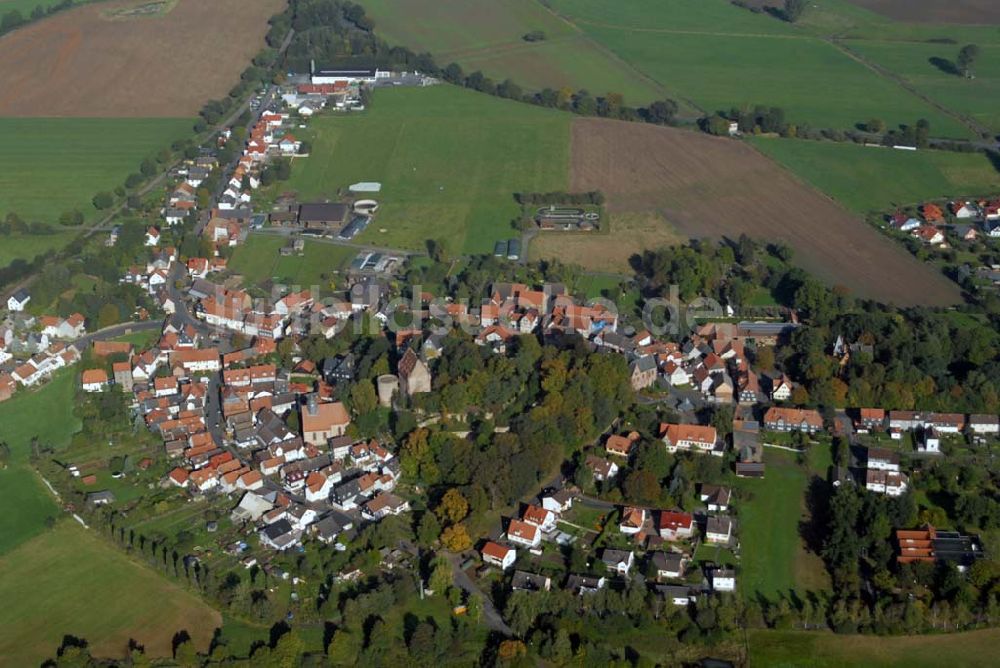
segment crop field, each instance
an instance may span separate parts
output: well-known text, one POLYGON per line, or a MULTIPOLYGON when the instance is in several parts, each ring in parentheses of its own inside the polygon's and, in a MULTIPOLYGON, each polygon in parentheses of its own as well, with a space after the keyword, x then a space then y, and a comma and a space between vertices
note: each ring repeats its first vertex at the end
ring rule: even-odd
MULTIPOLYGON (((94 193, 103 190, 111 190, 122 183, 129 174, 138 171, 141 160, 189 133, 192 121, 185 119, 164 119, 0 118, 0 166, 0 217, 14 211, 25 220, 54 223, 64 211, 77 208, 91 218, 97 215, 91 203, 94 193)), ((26 249, 17 256, 38 253, 56 240, 47 237, 25 238, 19 243, 26 249)), ((13 259, 5 244, 0 244, 0 262, 13 259)))
POLYGON ((65 518, 52 530, 35 538, 0 558, 0 600, 5 601, 0 611, 0 653, 6 666, 39 665, 46 657, 53 657, 64 635, 69 634, 86 639, 94 656, 124 657, 130 638, 145 646, 147 657, 171 657, 174 633, 186 629, 201 652, 206 649, 214 631, 221 623, 221 616, 197 597, 148 568, 135 562, 71 520, 65 518))
POLYGON ((857 666, 876 668, 936 668, 944 665, 959 667, 993 665, 997 645, 1000 641, 1000 628, 961 633, 894 637, 867 635, 853 635, 848 637, 822 632, 749 630, 749 665, 777 668, 850 668, 857 666))
POLYGON ((361 243, 424 250, 427 239, 444 240, 451 253, 490 253, 495 242, 515 235, 512 225, 521 212, 513 198, 515 192, 565 190, 567 183, 570 115, 491 97, 450 86, 428 88, 379 90, 370 110, 360 114, 321 117, 310 123, 316 136, 311 157, 293 162, 292 178, 281 188, 298 192, 301 200, 335 196, 338 190, 358 181, 380 181, 383 189, 377 197, 382 206, 373 223, 355 240, 361 243))
POLYGON ((375 21, 377 32, 391 43, 406 46, 418 52, 430 51, 442 66, 456 60, 467 72, 478 69, 498 80, 510 78, 530 90, 568 86, 573 89, 585 88, 598 96, 610 91, 621 93, 629 105, 640 105, 668 95, 667 91, 591 40, 574 26, 560 19, 536 0, 365 0, 361 3, 375 21), (545 40, 527 43, 522 37, 532 31, 544 31, 545 40))
POLYGON ((797 140, 761 140, 753 140, 753 145, 803 179, 856 212, 884 211, 900 205, 916 204, 928 199, 968 195, 988 195, 1000 192, 1000 173, 985 155, 934 151, 907 151, 859 146, 854 144, 797 140))
POLYGON ((670 222, 682 237, 737 238, 742 232, 761 240, 782 240, 795 250, 795 261, 830 284, 843 284, 856 294, 901 304, 952 304, 960 298, 953 283, 923 265, 890 240, 744 143, 675 129, 595 119, 579 119, 573 122, 571 191, 602 190, 608 198, 607 210, 613 215, 654 211, 670 222))
MULTIPOLYGON (((118 0, 75 7, 0 38, 0 116, 73 117, 193 117, 207 100, 225 95, 234 85, 251 58, 262 47, 268 19, 286 4, 281 0, 258 0, 248 3, 241 0, 179 0, 166 14, 122 19, 121 12, 142 3, 137 0, 118 0)), ((105 135, 105 141, 113 141, 114 135, 105 135)))
POLYGON ((896 20, 911 22, 986 25, 1000 24, 1000 4, 992 0, 849 0, 854 4, 896 20))

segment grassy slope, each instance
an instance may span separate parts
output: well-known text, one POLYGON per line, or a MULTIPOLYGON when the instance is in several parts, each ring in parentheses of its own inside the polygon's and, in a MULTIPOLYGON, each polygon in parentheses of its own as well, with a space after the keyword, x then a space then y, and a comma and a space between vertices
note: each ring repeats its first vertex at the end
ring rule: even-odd
POLYGON ((614 5, 594 0, 555 0, 554 7, 602 44, 669 89, 677 91, 710 111, 744 105, 766 104, 784 107, 790 122, 845 128, 877 116, 892 124, 911 123, 921 117, 929 119, 938 133, 947 136, 967 136, 967 129, 894 84, 883 79, 813 35, 823 30, 792 26, 765 15, 754 14, 722 0, 704 0, 700 2, 636 0, 614 5))
POLYGON ((97 191, 115 189, 131 172, 137 172, 141 161, 190 131, 191 120, 185 119, 94 119, 72 118, 0 118, 0 136, 4 137, 0 149, 0 216, 14 210, 24 219, 54 223, 65 210, 77 208, 92 218, 97 215, 90 200, 97 191))
POLYGON ((985 155, 952 153, 936 151, 902 151, 883 148, 869 148, 853 144, 794 140, 760 140, 752 140, 756 147, 819 189, 837 199, 848 208, 858 212, 879 211, 896 205, 913 204, 928 199, 952 196, 986 194, 1000 190, 1000 175, 985 155))
POLYGON ((416 51, 430 51, 443 65, 456 60, 468 71, 479 69, 498 80, 509 78, 530 89, 569 87, 574 89, 585 88, 597 94, 612 91, 622 93, 629 104, 639 105, 664 96, 663 91, 626 64, 619 61, 574 28, 548 11, 537 0, 364 0, 363 5, 376 22, 378 33, 393 43, 407 46, 416 51), (529 43, 522 39, 524 34, 538 30, 544 31, 546 41, 529 43))
POLYGON ((850 668, 854 666, 913 668, 935 668, 939 666, 978 666, 993 665, 997 645, 1000 641, 1000 628, 973 632, 941 635, 897 637, 857 636, 839 636, 829 633, 791 631, 749 630, 750 665, 777 668, 850 668))
POLYGON ((64 634, 87 638, 95 655, 121 657, 131 637, 144 645, 149 656, 170 656, 172 635, 183 629, 187 630, 201 649, 205 648, 215 628, 221 624, 221 616, 196 597, 147 568, 135 563, 71 520, 63 520, 57 528, 24 544, 0 559, 0 599, 6 603, 0 610, 0 654, 9 665, 37 665, 46 657, 53 656, 64 634))
POLYGON ((52 382, 35 391, 19 391, 12 399, 0 404, 0 424, 3 428, 0 437, 13 450, 10 468, 0 472, 0 507, 15 508, 16 512, 0 513, 0 554, 6 553, 44 530, 45 517, 58 514, 56 503, 27 462, 32 438, 37 435, 41 443, 60 448, 65 447, 80 425, 71 413, 74 399, 76 375, 72 369, 58 374, 52 382))
POLYGON ((422 249, 427 239, 444 239, 454 252, 491 252, 495 241, 514 236, 510 223, 519 213, 512 196, 517 191, 559 190, 567 187, 570 116, 447 86, 420 89, 396 89, 377 92, 371 111, 349 116, 326 116, 311 122, 317 136, 311 158, 296 161, 286 189, 297 190, 302 198, 334 196, 338 189, 357 181, 381 181, 381 210, 372 225, 358 238, 359 242, 422 249))

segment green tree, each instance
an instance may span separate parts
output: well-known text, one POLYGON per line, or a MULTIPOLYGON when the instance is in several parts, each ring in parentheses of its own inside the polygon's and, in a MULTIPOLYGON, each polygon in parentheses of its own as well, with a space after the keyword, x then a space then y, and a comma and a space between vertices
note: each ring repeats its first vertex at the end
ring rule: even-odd
POLYGON ((105 210, 111 207, 114 203, 114 196, 109 191, 101 191, 94 196, 92 202, 94 207, 99 210, 105 210))
POLYGON ((974 44, 967 44, 960 49, 957 59, 957 66, 962 76, 969 78, 973 77, 972 69, 980 53, 979 47, 974 44))
POLYGON ((424 512, 419 523, 417 530, 417 538, 420 544, 424 546, 431 546, 439 537, 441 533, 441 526, 436 515, 431 512, 424 512))
POLYGON ((797 22, 803 14, 807 6, 806 0, 785 0, 783 14, 786 21, 793 23, 797 22))
POLYGON ((351 405, 356 415, 366 415, 375 411, 377 407, 378 403, 377 395, 373 384, 369 381, 365 380, 358 383, 354 384, 351 390, 351 405))

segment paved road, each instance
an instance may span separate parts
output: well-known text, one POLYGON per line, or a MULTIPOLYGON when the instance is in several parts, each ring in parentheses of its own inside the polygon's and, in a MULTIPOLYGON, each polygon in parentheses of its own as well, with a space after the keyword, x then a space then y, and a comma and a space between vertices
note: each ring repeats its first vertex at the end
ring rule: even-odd
POLYGON ((448 554, 446 556, 453 569, 454 583, 469 595, 479 597, 483 604, 483 618, 490 629, 509 637, 514 635, 513 631, 504 621, 494 605, 490 597, 483 592, 461 568, 462 555, 448 554))

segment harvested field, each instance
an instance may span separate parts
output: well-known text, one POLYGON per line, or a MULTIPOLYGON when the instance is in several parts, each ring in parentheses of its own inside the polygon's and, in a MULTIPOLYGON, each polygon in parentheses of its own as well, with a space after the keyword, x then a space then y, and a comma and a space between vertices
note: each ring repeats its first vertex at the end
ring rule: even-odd
POLYGON ((81 6, 13 32, 0 39, 0 116, 93 117, 193 117, 208 99, 222 97, 238 82, 240 73, 263 45, 268 19, 283 8, 284 0, 211 0, 178 0, 174 7, 162 15, 123 18, 123 12, 142 3, 132 0, 81 6))
POLYGON ((572 128, 570 190, 602 190, 608 198, 607 208, 612 215, 657 211, 685 237, 737 237, 742 233, 767 241, 782 240, 794 249, 796 262, 830 284, 844 285, 855 294, 897 304, 948 305, 961 299, 954 284, 921 263, 880 233, 751 148, 739 142, 676 129, 597 119, 576 119, 572 128))
POLYGON ((989 25, 1000 24, 1000 4, 993 0, 849 0, 851 3, 893 19, 906 22, 962 24, 975 25, 989 25))

